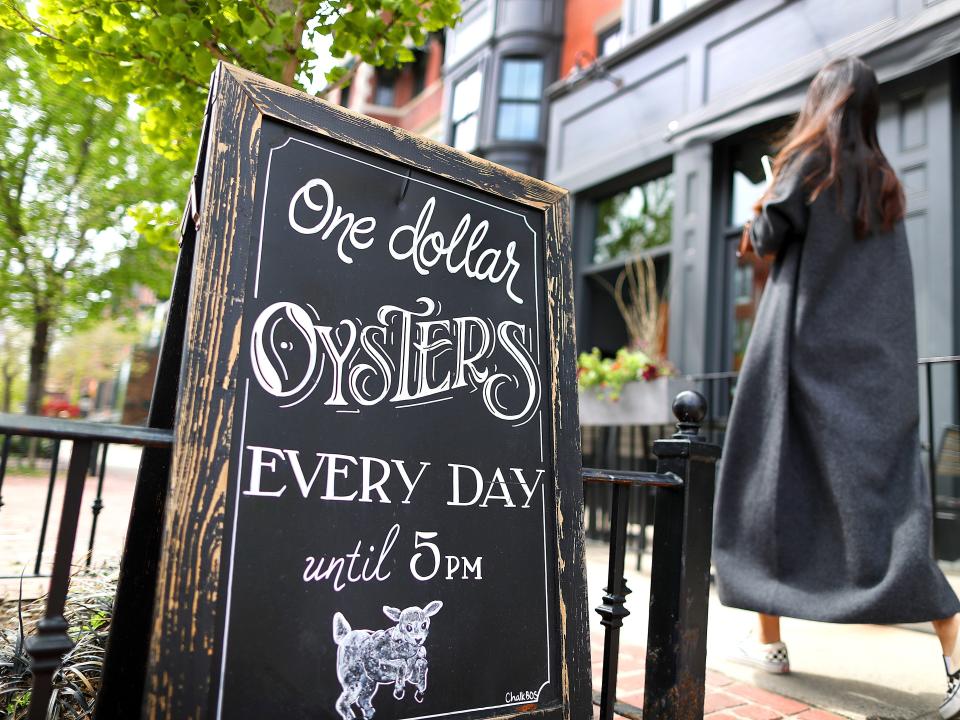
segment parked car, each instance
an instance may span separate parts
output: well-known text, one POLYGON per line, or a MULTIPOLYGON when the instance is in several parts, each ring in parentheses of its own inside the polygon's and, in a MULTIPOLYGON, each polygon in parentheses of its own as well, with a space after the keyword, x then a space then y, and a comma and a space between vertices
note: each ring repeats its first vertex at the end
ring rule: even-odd
POLYGON ((73 419, 81 416, 81 410, 79 406, 70 402, 65 393, 50 393, 41 406, 41 414, 47 417, 68 418, 73 419))

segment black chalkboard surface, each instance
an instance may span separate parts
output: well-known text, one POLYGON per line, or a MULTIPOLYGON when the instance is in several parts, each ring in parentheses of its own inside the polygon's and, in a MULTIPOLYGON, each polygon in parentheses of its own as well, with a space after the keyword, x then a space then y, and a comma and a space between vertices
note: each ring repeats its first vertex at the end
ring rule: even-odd
POLYGON ((219 67, 211 93, 207 137, 198 172, 197 243, 158 599, 145 712, 150 717, 285 718, 587 717, 591 714, 573 344, 567 198, 559 189, 339 109, 231 67, 219 67))

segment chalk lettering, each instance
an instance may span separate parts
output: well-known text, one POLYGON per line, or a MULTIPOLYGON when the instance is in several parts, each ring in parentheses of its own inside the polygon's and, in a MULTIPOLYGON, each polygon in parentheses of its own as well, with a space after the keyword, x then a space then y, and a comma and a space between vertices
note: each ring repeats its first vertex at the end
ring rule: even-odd
POLYGON ((421 296, 415 309, 383 304, 376 312, 377 324, 362 324, 359 320, 343 319, 336 323, 326 323, 292 302, 276 302, 262 311, 255 322, 250 347, 251 359, 258 383, 268 393, 283 400, 283 408, 299 404, 318 391, 326 394, 323 405, 342 408, 369 407, 386 401, 404 408, 447 400, 452 392, 471 394, 476 390, 488 412, 498 419, 520 425, 538 412, 541 391, 536 362, 528 347, 534 342, 531 327, 507 319, 498 323, 474 316, 433 319, 440 311, 439 302, 421 296), (303 342, 288 339, 303 337, 303 342))

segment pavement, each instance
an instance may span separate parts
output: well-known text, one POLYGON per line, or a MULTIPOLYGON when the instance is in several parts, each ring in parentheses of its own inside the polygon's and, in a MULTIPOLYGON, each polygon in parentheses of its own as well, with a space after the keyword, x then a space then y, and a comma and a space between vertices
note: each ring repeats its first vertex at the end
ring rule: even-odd
MULTIPOLYGON (((754 627, 755 614, 722 606, 712 592, 709 608, 706 717, 722 720, 730 718, 773 718, 799 716, 812 720, 840 717, 856 719, 893 719, 938 718, 937 709, 946 686, 939 644, 932 630, 922 627, 825 624, 784 618, 782 622, 782 636, 789 649, 792 673, 785 675, 772 675, 726 660, 731 648, 754 627)), ((625 606, 631 613, 621 631, 621 652, 630 658, 621 668, 618 699, 639 706, 643 692, 635 692, 635 683, 642 683, 642 670, 635 665, 642 661, 647 629, 647 607, 650 586, 649 555, 644 558, 645 572, 635 571, 636 553, 627 556, 626 581, 632 591, 625 606)), ((608 546, 604 543, 587 543, 588 602, 591 608, 599 607, 606 578, 608 546)), ((591 611, 591 635, 595 673, 599 675, 598 663, 602 658, 603 628, 596 613, 591 611)))
MULTIPOLYGON (((730 650, 752 627, 756 617, 751 613, 723 607, 713 595, 709 607, 706 716, 715 720, 797 717, 804 720, 936 718, 945 683, 938 642, 928 627, 836 625, 784 619, 781 630, 790 652, 792 672, 785 676, 770 675, 725 660, 730 650)), ((0 510, 0 577, 0 600, 18 597, 20 571, 32 572, 37 555, 43 508, 48 486, 48 476, 29 477, 19 473, 13 459, 2 487, 3 506, 0 510)), ((110 449, 93 554, 93 563, 117 562, 121 554, 140 454, 138 449, 116 446, 110 449)), ((650 580, 648 572, 635 571, 636 554, 628 554, 626 578, 631 591, 626 606, 631 613, 622 630, 618 699, 634 707, 642 704, 643 665, 650 580)), ((591 608, 599 607, 606 578, 608 546, 604 543, 587 544, 588 600, 591 608)), ((50 572, 70 443, 64 443, 40 569, 50 572)), ((84 564, 89 543, 98 480, 92 476, 86 483, 73 563, 84 564)), ((591 612, 591 636, 596 690, 598 691, 604 632, 598 614, 591 612)), ((24 597, 35 597, 46 591, 47 579, 24 581, 24 597)), ((947 576, 960 586, 960 575, 947 576)), ((649 554, 644 559, 644 567, 649 569, 649 554)))
MULTIPOLYGON (((16 458, 9 459, 6 477, 2 480, 2 506, 0 510, 0 600, 17 598, 20 592, 20 573, 33 574, 39 553, 41 573, 50 573, 60 519, 66 474, 72 443, 65 441, 61 446, 57 478, 53 488, 49 519, 41 554, 40 547, 43 513, 49 486, 48 461, 38 461, 38 467, 45 472, 41 475, 23 473, 16 458)), ((139 448, 117 445, 108 447, 107 470, 101 496, 103 507, 98 517, 91 558, 94 564, 118 564, 123 546, 141 452, 139 448)), ((97 494, 98 477, 90 475, 85 483, 72 563, 78 568, 85 564, 90 544, 94 517, 92 507, 97 494)), ((48 579, 23 579, 24 598, 33 598, 47 591, 48 579)))

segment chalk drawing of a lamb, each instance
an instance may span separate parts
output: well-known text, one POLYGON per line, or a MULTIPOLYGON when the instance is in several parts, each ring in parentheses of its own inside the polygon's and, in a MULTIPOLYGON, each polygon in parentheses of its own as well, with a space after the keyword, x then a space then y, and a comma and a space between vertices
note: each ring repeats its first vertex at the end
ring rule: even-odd
POLYGON ((336 708, 343 720, 354 720, 352 705, 357 703, 365 720, 370 720, 375 712, 371 702, 380 685, 394 683, 393 695, 398 700, 404 698, 406 682, 416 686, 415 700, 422 703, 427 684, 428 663, 424 644, 429 631, 431 617, 441 609, 442 601, 434 601, 421 608, 414 606, 401 610, 388 606, 383 607, 384 614, 397 624, 392 627, 375 631, 361 629, 353 630, 341 612, 336 612, 333 618, 333 637, 338 646, 337 661, 337 674, 343 690, 336 703, 336 708))

